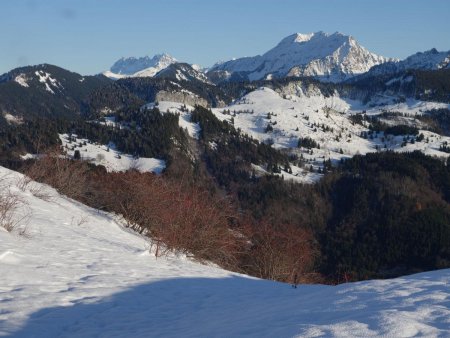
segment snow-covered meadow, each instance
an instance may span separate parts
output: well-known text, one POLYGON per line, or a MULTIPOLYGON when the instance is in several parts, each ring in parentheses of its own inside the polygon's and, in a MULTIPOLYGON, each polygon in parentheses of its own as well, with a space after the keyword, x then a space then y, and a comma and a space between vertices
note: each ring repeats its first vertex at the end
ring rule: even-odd
MULTIPOLYGON (((359 101, 341 97, 337 93, 327 97, 318 92, 312 94, 286 95, 282 96, 277 92, 265 86, 251 92, 224 108, 214 108, 213 112, 219 119, 228 121, 243 132, 262 142, 271 142, 276 149, 290 149, 291 153, 297 154, 307 161, 307 167, 303 169, 294 167, 292 175, 283 171, 284 178, 304 182, 310 182, 321 178, 320 174, 311 175, 308 170, 312 165, 315 170, 323 166, 324 161, 329 159, 333 162, 359 154, 388 150, 404 152, 418 150, 428 155, 445 158, 449 155, 438 149, 445 142, 450 143, 450 138, 425 130, 420 130, 424 135, 425 142, 408 143, 403 147, 404 137, 400 136, 385 135, 381 132, 370 138, 364 138, 360 135, 370 132, 367 127, 351 121, 350 116, 365 111, 368 116, 378 115, 384 112, 395 112, 410 115, 413 120, 415 114, 421 114, 429 109, 450 108, 448 104, 410 100, 400 103, 392 103, 392 97, 384 98, 391 103, 387 104, 381 99, 365 104, 359 101), (311 151, 297 148, 298 138, 311 138, 320 145, 320 149, 315 148, 311 151), (266 126, 270 126, 272 130, 268 131, 266 126)), ((420 126, 419 121, 414 122, 420 126)))
POLYGON ((21 337, 270 337, 418 337, 450 337, 450 270, 435 271, 389 280, 377 280, 332 286, 318 285, 301 285, 296 289, 286 284, 252 278, 188 260, 184 257, 153 257, 147 239, 127 230, 117 216, 100 212, 59 195, 51 188, 34 183, 24 186, 22 175, 0 167, 0 175, 4 192, 6 186, 26 203, 17 212, 17 217, 27 214, 11 233, 0 227, 0 336, 21 337))
POLYGON ((136 157, 136 158, 129 154, 125 154, 115 149, 114 144, 104 145, 93 143, 86 139, 79 138, 75 135, 61 134, 59 136, 64 150, 68 156, 73 157, 76 150, 78 150, 80 154, 80 159, 88 161, 97 165, 103 165, 108 172, 126 171, 131 169, 135 169, 141 172, 148 172, 161 173, 164 169, 166 165, 164 160, 153 158, 136 157))

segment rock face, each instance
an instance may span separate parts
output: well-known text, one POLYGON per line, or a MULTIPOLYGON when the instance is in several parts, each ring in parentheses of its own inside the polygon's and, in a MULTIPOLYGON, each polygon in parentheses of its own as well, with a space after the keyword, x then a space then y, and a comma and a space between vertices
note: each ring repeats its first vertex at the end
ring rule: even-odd
POLYGON ((374 54, 358 44, 354 38, 340 33, 329 34, 322 32, 307 34, 293 34, 283 39, 278 45, 261 56, 241 58, 214 65, 208 72, 210 78, 231 79, 243 79, 254 80, 276 78, 287 76, 312 76, 330 82, 339 82, 368 71, 371 67, 393 60, 374 54))
POLYGON ((199 105, 205 107, 205 108, 209 106, 206 100, 192 93, 186 92, 170 92, 162 90, 156 94, 156 101, 168 101, 177 102, 188 105, 192 106, 199 105))

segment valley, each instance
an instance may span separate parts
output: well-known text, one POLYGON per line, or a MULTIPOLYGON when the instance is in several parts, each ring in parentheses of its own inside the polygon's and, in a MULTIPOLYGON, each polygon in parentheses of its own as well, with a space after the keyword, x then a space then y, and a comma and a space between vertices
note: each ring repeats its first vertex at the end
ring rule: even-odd
MULTIPOLYGON (((231 58, 205 67, 162 52, 152 56, 124 56, 88 76, 48 63, 20 66, 0 76, 0 336, 21 337, 236 337, 241 336, 264 337, 446 337, 450 332, 449 288, 450 274, 450 51, 426 50, 398 59, 371 52, 349 34, 320 32, 290 34, 259 55, 231 58)), ((124 27, 115 44, 133 38, 124 32, 147 21, 137 21, 124 27)), ((174 46, 176 51, 185 50, 201 57, 200 46, 174 46)))

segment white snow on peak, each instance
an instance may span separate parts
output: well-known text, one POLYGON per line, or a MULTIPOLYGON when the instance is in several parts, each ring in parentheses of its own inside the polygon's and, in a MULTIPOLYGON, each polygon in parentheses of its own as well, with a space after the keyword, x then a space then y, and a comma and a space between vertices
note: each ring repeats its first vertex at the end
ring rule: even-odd
POLYGON ((295 36, 295 42, 305 42, 310 40, 314 34, 315 33, 307 34, 296 33, 295 36))
POLYGON ((405 71, 410 69, 427 70, 433 70, 450 68, 450 51, 445 51, 439 52, 434 48, 424 52, 419 52, 410 56, 405 59, 400 61, 398 60, 391 61, 380 65, 375 66, 369 71, 367 75, 376 75, 391 74, 400 72, 405 71))
POLYGON ((14 81, 18 83, 20 85, 26 88, 30 87, 29 86, 27 82, 29 80, 25 74, 19 74, 19 75, 15 77, 14 81))
POLYGON ((239 72, 247 75, 250 80, 256 80, 266 78, 269 74, 275 77, 292 76, 313 76, 329 81, 337 82, 367 71, 375 65, 389 61, 389 59, 374 54, 358 44, 354 38, 338 32, 331 34, 318 32, 316 33, 304 34, 296 33, 285 38, 276 46, 261 56, 249 57, 242 58, 214 65, 209 71, 220 71, 239 72))
POLYGON ((191 67, 195 70, 201 72, 203 72, 203 67, 201 65, 197 64, 191 64, 191 67))
POLYGON ((120 217, 93 209, 59 195, 52 188, 33 182, 18 186, 24 180, 22 175, 0 167, 2 182, 25 203, 15 216, 28 215, 11 234, 0 227, 0 336, 24 337, 298 337, 446 337, 450 335, 448 300, 450 296, 450 269, 429 272, 388 280, 376 280, 330 286, 322 285, 301 285, 296 289, 286 284, 262 280, 226 271, 210 265, 195 263, 185 257, 154 257, 146 239, 126 229, 120 217))
POLYGON ((35 72, 35 75, 37 75, 40 82, 45 84, 45 89, 49 92, 53 94, 55 94, 54 90, 52 89, 56 89, 60 91, 64 88, 61 83, 54 78, 51 77, 51 74, 40 70, 35 72))
POLYGON ((157 54, 151 58, 147 56, 139 58, 132 57, 126 58, 122 58, 116 62, 114 64, 110 69, 110 70, 103 73, 105 76, 116 79, 126 77, 152 77, 158 73, 158 72, 172 64, 178 62, 175 58, 165 53, 161 54, 157 54))

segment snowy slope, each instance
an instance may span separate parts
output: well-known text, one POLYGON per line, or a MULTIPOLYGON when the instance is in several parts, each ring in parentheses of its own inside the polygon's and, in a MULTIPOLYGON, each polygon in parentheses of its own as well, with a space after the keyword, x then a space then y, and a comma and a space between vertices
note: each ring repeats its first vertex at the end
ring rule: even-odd
MULTIPOLYGON (((24 235, 20 235, 20 229, 9 233, 0 229, 0 336, 23 337, 290 337, 371 337, 375 336, 400 337, 426 336, 431 337, 450 336, 449 282, 450 270, 443 270, 383 281, 378 280, 332 286, 302 285, 296 290, 285 284, 255 279, 191 261, 182 257, 156 258, 149 254, 149 246, 145 239, 126 230, 116 216, 102 213, 57 195, 51 188, 45 188, 52 198, 48 202, 35 197, 27 187, 24 192, 15 186, 22 176, 18 174, 0 167, 0 176, 11 183, 11 189, 27 202, 26 212, 30 215, 24 235)), ((34 184, 33 191, 42 186, 34 184)))
POLYGON ((125 154, 115 149, 114 144, 104 145, 92 143, 87 139, 77 138, 76 135, 72 135, 71 140, 67 134, 60 134, 59 136, 62 144, 68 156, 73 157, 75 150, 79 150, 80 152, 81 159, 95 164, 104 166, 108 172, 126 171, 130 169, 135 169, 141 172, 149 172, 160 173, 165 169, 166 165, 164 160, 153 158, 146 158, 142 157, 136 158, 129 154, 125 154))
POLYGON ((239 73, 244 75, 250 80, 257 80, 265 78, 289 76, 314 76, 328 81, 337 82, 368 71, 372 67, 390 60, 374 54, 358 44, 354 38, 340 33, 329 34, 322 32, 308 34, 293 34, 283 39, 278 45, 261 56, 241 58, 215 65, 208 71, 211 73, 218 72, 239 73))
POLYGON ((157 105, 154 103, 145 104, 143 108, 151 109, 156 106, 162 114, 166 113, 179 114, 179 126, 187 131, 190 136, 198 140, 200 129, 200 125, 197 123, 191 122, 191 113, 194 109, 194 107, 187 105, 183 105, 182 103, 167 101, 159 101, 157 105))
POLYGON ((111 78, 116 79, 127 77, 152 77, 158 73, 158 72, 172 64, 178 62, 175 58, 165 53, 156 55, 151 58, 147 56, 139 58, 132 57, 126 58, 122 58, 115 62, 113 66, 110 69, 110 70, 103 73, 106 76, 111 78))
POLYGON ((329 159, 335 161, 358 154, 364 154, 377 151, 377 148, 398 151, 407 151, 420 150, 429 155, 434 155, 447 158, 448 154, 439 151, 439 146, 444 142, 450 142, 450 138, 427 131, 421 130, 428 142, 418 142, 401 147, 403 136, 386 136, 380 133, 372 139, 361 137, 362 133, 369 132, 368 127, 353 123, 350 119, 351 115, 365 111, 370 115, 377 115, 385 111, 393 111, 412 115, 419 114, 429 109, 442 108, 450 108, 450 105, 431 102, 423 102, 409 99, 402 103, 391 103, 394 97, 387 97, 377 98, 377 102, 370 102, 366 105, 359 101, 340 97, 337 93, 327 97, 317 90, 310 93, 302 93, 300 88, 297 95, 286 95, 282 97, 275 91, 266 87, 261 87, 236 101, 228 107, 213 109, 213 113, 221 120, 233 121, 235 128, 239 128, 245 133, 262 142, 271 142, 276 149, 291 148, 291 152, 304 158, 307 162, 307 166, 303 169, 293 166, 293 175, 283 172, 285 178, 305 182, 320 178, 320 175, 310 175, 310 165, 316 170, 322 167, 324 161, 329 159), (299 137, 309 137, 320 144, 320 149, 314 149, 312 154, 305 149, 296 148, 299 137), (265 132, 268 125, 272 125, 273 131, 265 132), (379 106, 374 103, 383 104, 379 106))

